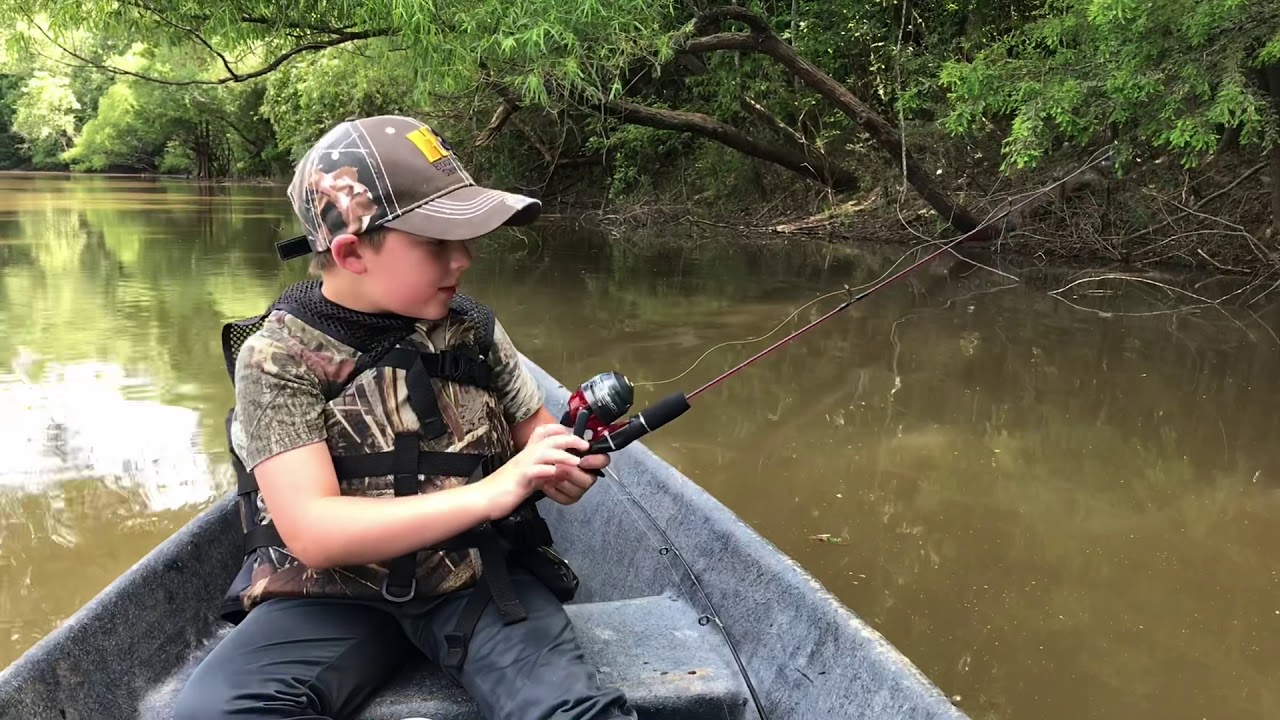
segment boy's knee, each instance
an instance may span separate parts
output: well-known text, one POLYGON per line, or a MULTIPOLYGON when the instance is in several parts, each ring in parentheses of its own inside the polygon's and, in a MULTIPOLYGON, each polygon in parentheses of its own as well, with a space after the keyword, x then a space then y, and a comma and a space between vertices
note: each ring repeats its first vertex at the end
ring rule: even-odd
POLYGON ((249 687, 238 687, 233 679, 222 674, 205 672, 189 681, 177 696, 172 715, 173 720, 220 720, 234 716, 238 718, 250 717, 244 714, 249 710, 258 710, 261 714, 250 716, 263 718, 271 717, 263 702, 263 697, 253 698, 254 689, 249 687))
POLYGON ((189 682, 177 696, 172 715, 173 720, 213 720, 217 718, 227 717, 226 698, 218 697, 206 686, 197 686, 189 682))

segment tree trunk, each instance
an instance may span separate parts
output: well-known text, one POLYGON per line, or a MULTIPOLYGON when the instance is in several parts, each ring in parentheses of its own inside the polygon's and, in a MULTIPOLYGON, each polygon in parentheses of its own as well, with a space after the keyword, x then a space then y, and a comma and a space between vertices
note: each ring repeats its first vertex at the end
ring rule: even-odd
POLYGON ((824 159, 787 147, 761 142, 718 120, 703 114, 654 108, 619 100, 606 102, 605 109, 624 122, 658 129, 687 132, 711 139, 748 155, 771 162, 794 172, 807 180, 817 182, 836 191, 855 191, 859 184, 857 176, 843 168, 829 163, 824 164, 824 159))
MULTIPOLYGON (((1272 224, 1271 230, 1273 243, 1280 240, 1280 141, 1271 147, 1269 154, 1270 166, 1271 200, 1272 224)), ((1267 84, 1272 103, 1272 110, 1275 117, 1280 121, 1280 63, 1274 63, 1266 68, 1267 84)))
MULTIPOLYGON (((700 53, 722 50, 746 50, 768 55, 781 64, 813 90, 832 103, 869 135, 894 164, 905 167, 906 180, 926 202, 952 227, 962 232, 971 232, 980 224, 967 209, 951 200, 947 193, 937 186, 929 174, 903 145, 898 131, 887 121, 843 86, 782 41, 762 19, 744 8, 722 7, 704 12, 695 22, 695 32, 705 33, 725 21, 739 21, 749 26, 751 33, 731 32, 693 38, 685 43, 682 52, 700 53)), ((987 232, 975 237, 984 237, 987 232)))
POLYGON ((521 106, 516 102, 504 96, 488 125, 473 142, 473 147, 480 148, 492 142, 501 131, 511 117, 521 106))
POLYGON ((196 164, 196 177, 200 180, 206 180, 210 178, 211 166, 209 135, 207 123, 197 122, 194 134, 195 140, 193 144, 196 164))
POLYGON ((517 118, 512 118, 511 124, 516 127, 531 145, 537 149, 540 154, 549 165, 555 165, 556 161, 556 156, 535 131, 517 118))

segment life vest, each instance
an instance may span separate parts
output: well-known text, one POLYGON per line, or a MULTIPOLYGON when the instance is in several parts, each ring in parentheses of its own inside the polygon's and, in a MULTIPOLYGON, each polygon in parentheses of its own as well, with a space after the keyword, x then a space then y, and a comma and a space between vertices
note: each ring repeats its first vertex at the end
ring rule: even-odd
MULTIPOLYGON (((342 494, 379 497, 429 493, 477 481, 498 469, 514 452, 510 430, 493 387, 492 344, 495 318, 488 308, 461 294, 450 303, 450 335, 433 349, 421 340, 417 324, 409 318, 361 316, 322 299, 317 279, 291 285, 262 315, 225 324, 222 333, 223 354, 234 385, 236 362, 244 341, 269 322, 299 323, 360 353, 349 373, 325 389, 327 441, 342 494)), ((320 570, 308 568, 290 554, 272 523, 253 476, 237 456, 231 439, 234 408, 227 416, 228 445, 237 477, 237 495, 246 562, 234 590, 242 607, 223 614, 234 622, 264 600, 279 597, 332 597, 403 602, 476 586, 452 633, 445 634, 449 649, 445 664, 460 668, 473 627, 491 598, 507 624, 526 618, 509 578, 508 562, 514 560, 540 578, 563 603, 575 596, 579 579, 555 552, 549 530, 531 499, 502 521, 484 523, 436 547, 427 548, 378 564, 320 570)))

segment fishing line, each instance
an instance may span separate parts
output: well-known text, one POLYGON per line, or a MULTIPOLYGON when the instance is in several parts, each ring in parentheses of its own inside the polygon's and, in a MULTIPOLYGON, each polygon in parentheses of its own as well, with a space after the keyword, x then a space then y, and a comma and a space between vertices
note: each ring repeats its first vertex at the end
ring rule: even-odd
POLYGON ((1069 175, 1043 188, 1028 192, 1024 200, 1001 211, 993 209, 975 228, 949 240, 931 241, 925 244, 941 244, 941 247, 914 263, 910 268, 888 277, 900 263, 920 248, 914 248, 903 255, 876 280, 856 288, 846 286, 842 289, 815 298, 796 310, 769 333, 761 337, 723 342, 710 348, 681 374, 667 380, 644 382, 633 382, 632 386, 658 385, 672 382, 688 374, 708 355, 718 348, 734 344, 745 344, 765 339, 774 334, 801 311, 818 301, 842 293, 848 294, 851 298, 816 321, 744 362, 694 391, 686 396, 690 399, 713 386, 742 368, 793 338, 819 324, 824 320, 874 292, 881 287, 904 275, 944 252, 951 250, 999 217, 1011 215, 1040 196, 1087 169, 1110 157, 1111 147, 1106 147, 1095 152, 1084 165, 1069 175), (854 292, 868 287, 872 288, 853 296, 854 292))
MULTIPOLYGON (((713 621, 722 635, 748 690, 760 720, 769 720, 761 701, 742 660, 720 617, 691 567, 663 527, 641 502, 633 495, 619 475, 607 466, 604 471, 615 481, 609 484, 616 486, 621 494, 644 513, 651 525, 658 531, 662 539, 658 552, 663 556, 674 553, 684 568, 706 607, 708 612, 698 618, 699 624, 704 626, 713 621)), ((679 584, 680 579, 668 564, 668 570, 679 584)), ((646 531, 651 543, 655 538, 646 531)), ((637 525, 643 528, 637 519, 637 525)))
POLYGON ((728 341, 716 345, 707 350, 684 371, 675 377, 660 381, 632 382, 633 386, 653 386, 673 382, 683 377, 693 370, 696 366, 712 352, 722 347, 735 344, 747 344, 765 339, 771 336, 783 327, 802 311, 817 302, 836 295, 844 295, 873 285, 887 276, 906 258, 920 248, 914 248, 898 258, 879 278, 863 285, 851 288, 846 285, 840 290, 833 291, 819 296, 799 307, 767 334, 759 337, 728 341))

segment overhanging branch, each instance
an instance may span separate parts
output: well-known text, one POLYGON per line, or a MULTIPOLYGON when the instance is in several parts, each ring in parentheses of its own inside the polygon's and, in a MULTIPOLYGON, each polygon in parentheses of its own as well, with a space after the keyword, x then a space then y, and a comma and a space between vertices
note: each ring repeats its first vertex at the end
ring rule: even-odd
POLYGON ((720 50, 750 51, 766 55, 783 66, 795 77, 835 106, 866 133, 895 164, 902 162, 904 178, 944 221, 961 232, 973 231, 979 223, 968 209, 953 201, 905 147, 900 131, 867 104, 780 38, 764 19, 744 7, 725 6, 706 10, 695 19, 692 35, 677 44, 677 51, 683 53, 703 53, 720 50), (750 29, 751 33, 731 32, 709 34, 729 21, 742 23, 750 29))
POLYGON ((206 38, 193 28, 182 26, 166 17, 159 11, 144 3, 129 3, 132 5, 156 17, 159 21, 193 37, 198 42, 220 59, 229 76, 236 81, 239 81, 239 76, 233 68, 230 61, 224 54, 217 50, 213 46, 206 38))
MULTIPOLYGON (((322 50, 366 39, 395 36, 396 32, 390 29, 378 29, 350 32, 336 32, 328 39, 309 42, 292 48, 278 56, 269 63, 249 73, 237 73, 231 69, 228 59, 194 30, 180 26, 162 17, 163 21, 175 28, 192 34, 206 47, 221 59, 230 74, 226 77, 210 80, 195 79, 187 80, 174 80, 156 77, 93 61, 58 42, 38 23, 28 15, 28 20, 55 47, 83 64, 77 67, 97 69, 117 75, 133 77, 141 80, 170 86, 217 85, 246 81, 269 74, 294 57, 305 52, 322 50)), ((63 63, 73 67, 78 66, 63 63)))
POLYGON ((605 111, 624 122, 664 130, 686 132, 709 138, 743 153, 782 166, 808 180, 816 182, 837 191, 852 191, 858 188, 858 178, 851 172, 826 160, 825 156, 806 153, 803 148, 797 150, 787 146, 762 142, 725 123, 704 114, 655 108, 621 100, 609 100, 604 105, 605 111))
POLYGON ((727 32, 703 37, 691 38, 680 48, 680 52, 698 54, 726 50, 735 50, 753 52, 762 52, 761 44, 756 36, 746 33, 727 32))

